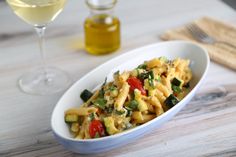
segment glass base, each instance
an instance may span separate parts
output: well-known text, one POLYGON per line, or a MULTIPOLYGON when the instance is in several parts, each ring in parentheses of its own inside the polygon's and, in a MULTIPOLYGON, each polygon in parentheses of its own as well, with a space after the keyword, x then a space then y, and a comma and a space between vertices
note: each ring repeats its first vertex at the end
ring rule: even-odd
POLYGON ((49 67, 45 68, 39 68, 23 75, 19 80, 19 85, 21 90, 26 93, 40 95, 47 95, 57 93, 62 91, 66 89, 71 85, 72 81, 67 74, 63 71, 59 69, 52 67, 49 67))

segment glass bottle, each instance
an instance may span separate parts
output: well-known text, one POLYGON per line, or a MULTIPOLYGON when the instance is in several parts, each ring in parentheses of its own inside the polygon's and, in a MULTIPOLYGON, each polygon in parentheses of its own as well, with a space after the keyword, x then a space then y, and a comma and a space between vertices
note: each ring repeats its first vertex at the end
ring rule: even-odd
POLYGON ((120 22, 118 18, 113 15, 113 9, 117 1, 118 0, 86 0, 86 2, 90 10, 90 16, 86 18, 85 22, 84 23, 85 41, 85 45, 86 51, 92 54, 98 55, 102 54, 106 54, 112 52, 116 50, 120 47, 120 22))

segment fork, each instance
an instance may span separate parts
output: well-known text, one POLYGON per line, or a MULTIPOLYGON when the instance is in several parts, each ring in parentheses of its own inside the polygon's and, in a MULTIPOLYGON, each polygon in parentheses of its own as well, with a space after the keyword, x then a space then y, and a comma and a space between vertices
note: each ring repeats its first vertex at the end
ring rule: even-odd
POLYGON ((217 40, 209 35, 198 26, 195 24, 190 24, 186 26, 187 29, 194 39, 202 43, 211 44, 219 43, 227 45, 236 49, 236 46, 227 42, 217 40))

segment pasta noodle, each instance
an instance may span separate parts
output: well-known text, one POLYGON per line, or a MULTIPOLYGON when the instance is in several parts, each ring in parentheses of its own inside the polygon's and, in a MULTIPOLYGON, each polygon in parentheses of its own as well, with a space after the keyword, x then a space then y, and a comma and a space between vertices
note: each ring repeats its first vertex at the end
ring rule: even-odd
POLYGON ((71 108, 65 111, 64 118, 70 129, 71 134, 77 139, 84 139, 97 138, 116 134, 143 124, 161 115, 174 106, 182 99, 183 99, 188 92, 190 87, 190 82, 192 78, 192 73, 189 67, 190 61, 186 59, 176 58, 178 59, 170 60, 164 57, 159 57, 145 62, 139 65, 134 69, 130 71, 125 71, 121 73, 118 71, 113 75, 114 81, 108 82, 105 81, 100 88, 93 93, 88 90, 84 90, 81 94, 81 98, 85 101, 80 107, 71 108))
POLYGON ((126 98, 127 98, 129 91, 129 86, 127 82, 125 82, 122 87, 116 100, 114 104, 114 108, 119 111, 123 109, 122 108, 126 98))
POLYGON ((66 111, 66 114, 75 114, 79 116, 86 116, 92 113, 98 112, 97 111, 98 109, 94 107, 82 107, 78 108, 72 108, 66 111))

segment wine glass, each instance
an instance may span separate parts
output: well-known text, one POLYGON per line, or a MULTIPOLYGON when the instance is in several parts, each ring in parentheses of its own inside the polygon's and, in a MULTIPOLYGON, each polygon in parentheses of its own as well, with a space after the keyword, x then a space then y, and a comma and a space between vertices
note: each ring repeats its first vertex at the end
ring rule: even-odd
POLYGON ((45 31, 47 24, 54 20, 57 16, 63 9, 63 8, 67 0, 7 0, 7 2, 17 16, 21 18, 21 19, 34 27, 36 31, 39 38, 39 44, 40 52, 42 63, 42 67, 34 70, 25 74, 20 78, 18 83, 20 87, 24 92, 32 94, 45 95, 55 93, 64 90, 71 84, 71 80, 67 74, 61 70, 53 67, 48 67, 45 62, 44 55, 44 37, 45 31))

